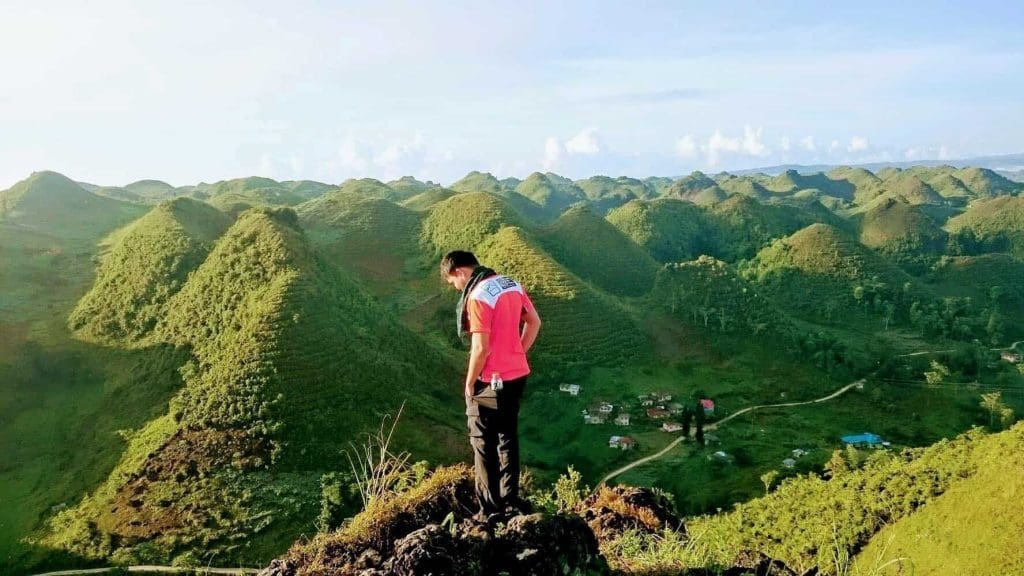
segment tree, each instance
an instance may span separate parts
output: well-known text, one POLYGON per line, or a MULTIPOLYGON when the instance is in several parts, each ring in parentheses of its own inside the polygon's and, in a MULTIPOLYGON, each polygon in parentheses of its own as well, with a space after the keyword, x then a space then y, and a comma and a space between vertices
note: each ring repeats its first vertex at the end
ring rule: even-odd
POLYGON ((1003 427, 1007 427, 1013 422, 1014 416, 1013 410, 1004 403, 1001 398, 1001 392, 993 392, 981 395, 980 406, 984 409, 989 412, 990 419, 989 426, 993 427, 996 419, 998 419, 1003 427))
POLYGON ((769 470, 760 476, 760 480, 761 480, 765 487, 765 492, 767 495, 774 480, 778 477, 778 470, 769 470))
POLYGON ((937 386, 943 383, 950 374, 950 370, 946 366, 935 360, 931 361, 931 370, 924 372, 925 379, 929 385, 937 386))

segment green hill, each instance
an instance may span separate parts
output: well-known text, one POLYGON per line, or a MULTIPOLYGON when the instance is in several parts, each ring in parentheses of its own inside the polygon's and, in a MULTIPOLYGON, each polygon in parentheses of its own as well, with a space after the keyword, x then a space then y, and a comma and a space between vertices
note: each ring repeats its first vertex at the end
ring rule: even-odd
POLYGON ((618 229, 596 213, 588 206, 581 205, 569 209, 553 224, 542 233, 541 239, 548 252, 560 263, 581 278, 590 282, 610 293, 621 296, 639 296, 650 290, 658 264, 655 260, 618 229))
POLYGON ((612 178, 605 176, 595 176, 576 181, 576 184, 593 206, 602 214, 625 203, 635 199, 649 199, 655 197, 657 193, 643 181, 627 177, 612 178))
POLYGON ((152 202, 156 202, 173 197, 179 194, 173 186, 160 180, 144 179, 126 185, 122 187, 130 192, 139 196, 152 202))
POLYGON ((398 193, 404 198, 408 198, 435 188, 439 188, 441 186, 431 181, 423 182, 411 176, 404 176, 398 179, 388 182, 387 186, 398 193))
POLYGON ((120 201, 135 203, 153 203, 153 201, 121 187, 96 187, 89 191, 94 194, 120 201))
POLYGON ((339 191, 330 193, 296 207, 300 220, 310 239, 328 255, 331 261, 348 270, 352 270, 374 287, 377 294, 393 293, 401 288, 394 283, 405 267, 406 260, 417 256, 421 221, 420 214, 390 201, 379 198, 368 198, 354 192, 339 191))
POLYGON ((134 344, 154 328, 158 319, 165 313, 168 300, 181 288, 190 273, 202 263, 215 241, 228 227, 230 220, 225 214, 200 201, 188 197, 165 201, 115 235, 117 239, 99 266, 95 283, 92 288, 78 303, 68 320, 69 326, 80 338, 93 342, 134 344))
POLYGON ((772 194, 762 185, 751 178, 730 175, 718 180, 718 186, 729 195, 739 195, 748 196, 760 200, 768 199, 772 194))
POLYGON ((663 196, 667 197, 690 201, 700 205, 708 205, 725 199, 727 195, 714 180, 698 170, 674 182, 663 196))
POLYGON ((868 285, 882 287, 889 293, 898 293, 906 283, 912 283, 912 277, 839 230, 826 224, 813 224, 787 237, 777 240, 759 252, 748 268, 748 277, 762 286, 780 305, 785 304, 790 312, 806 317, 816 315, 834 320, 837 311, 856 306, 855 287, 868 285), (793 301, 791 294, 801 294, 800 299, 793 301))
POLYGON ((702 254, 715 254, 717 250, 714 228, 704 211, 692 203, 670 198, 661 198, 647 201, 635 200, 609 212, 606 219, 660 262, 675 262, 692 259, 702 254))
POLYGON ((666 177, 649 177, 642 180, 645 185, 652 193, 656 197, 660 197, 667 193, 669 189, 674 182, 674 179, 666 177))
POLYGON ((521 228, 506 226, 487 238, 477 249, 477 255, 483 263, 518 280, 522 284, 541 313, 544 324, 542 336, 538 339, 535 352, 531 351, 539 372, 549 381, 555 381, 556 375, 573 366, 586 369, 602 365, 612 365, 643 357, 648 354, 643 336, 639 328, 622 307, 612 299, 591 288, 550 256, 521 228))
POLYGON ((977 244, 979 249, 987 251, 1002 251, 1009 252, 1019 257, 1024 257, 1024 196, 1002 196, 989 199, 983 199, 972 202, 964 213, 949 220, 945 226, 949 232, 959 236, 970 235, 969 242, 977 244))
POLYGON ((407 400, 406 414, 396 442, 432 459, 448 460, 448 443, 455 439, 450 422, 458 422, 458 373, 439 354, 403 327, 348 279, 313 253, 290 210, 255 209, 245 212, 225 234, 180 291, 172 297, 154 332, 162 340, 189 349, 194 357, 181 370, 185 385, 171 403, 169 413, 131 434, 125 454, 106 482, 77 506, 57 515, 46 544, 88 557, 112 555, 126 561, 172 562, 180 554, 215 553, 243 564, 281 550, 306 529, 318 502, 318 484, 324 472, 349 469, 341 451, 378 426, 381 418, 407 400), (248 543, 244 549, 233 543, 241 537, 248 543))
POLYGON ((295 181, 282 181, 281 185, 300 197, 305 200, 308 200, 317 197, 337 188, 331 185, 320 182, 308 180, 297 180, 295 181))
POLYGON ((422 238, 438 255, 453 250, 471 250, 506 225, 523 226, 522 217, 501 197, 488 193, 477 192, 459 194, 437 204, 429 210, 423 224, 422 238))
POLYGON ((1024 496, 1024 428, 1019 427, 983 442, 998 444, 988 448, 987 454, 971 457, 972 466, 965 478, 953 481, 948 489, 910 514, 882 527, 859 553, 853 563, 853 569, 868 572, 894 559, 901 559, 883 569, 871 573, 881 576, 912 573, 919 576, 956 576, 970 574, 1018 574, 1024 572, 1024 549, 1019 545, 1024 539, 1024 529, 1016 505, 1024 496))
POLYGON ((430 208, 436 204, 449 198, 458 193, 450 189, 440 187, 436 187, 413 196, 401 202, 402 205, 413 210, 420 211, 424 211, 430 208))
POLYGON ((952 175, 959 180, 977 197, 984 197, 1014 194, 1024 189, 1022 185, 1012 181, 992 170, 984 168, 972 167, 958 170, 952 175))
POLYGON ((534 172, 517 186, 515 191, 543 208, 547 214, 555 217, 571 205, 586 199, 582 191, 569 181, 567 185, 560 185, 544 174, 534 172))
POLYGON ((204 200, 213 206, 231 215, 236 216, 248 208, 264 206, 289 206, 298 204, 307 199, 303 195, 295 192, 285 185, 272 179, 254 176, 217 182, 199 189, 192 196, 204 200))
POLYGON ((507 193, 510 189, 491 174, 484 172, 472 171, 464 177, 451 185, 450 188, 457 192, 487 192, 500 195, 507 193))
POLYGON ((146 207, 97 195, 87 191, 71 180, 55 172, 44 171, 35 173, 4 191, 0 191, 0 222, 64 238, 84 239, 97 237, 138 217, 146 211, 146 207))
POLYGON ((826 176, 832 180, 849 182, 853 187, 853 201, 857 204, 865 204, 869 202, 879 195, 883 193, 883 181, 878 176, 863 168, 855 167, 839 167, 828 172, 826 176))
POLYGON ((762 203, 748 196, 735 195, 709 208, 709 218, 714 224, 717 231, 717 249, 713 254, 728 260, 752 257, 758 250, 772 239, 784 236, 824 218, 831 220, 836 219, 828 210, 821 207, 821 212, 814 214, 798 206, 772 203, 762 203))
POLYGON ((891 255, 902 260, 921 260, 943 252, 946 246, 947 235, 937 223, 918 206, 914 206, 894 199, 887 199, 859 217, 860 229, 859 240, 864 245, 891 255))

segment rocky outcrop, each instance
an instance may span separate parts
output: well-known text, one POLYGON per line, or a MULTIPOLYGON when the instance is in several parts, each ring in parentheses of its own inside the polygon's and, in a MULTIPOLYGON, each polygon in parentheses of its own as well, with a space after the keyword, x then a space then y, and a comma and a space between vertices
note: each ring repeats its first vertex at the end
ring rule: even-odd
POLYGON ((673 510, 671 503, 650 489, 619 485, 614 487, 602 486, 582 504, 581 516, 585 519, 598 541, 602 543, 612 541, 628 530, 638 530, 649 533, 658 532, 668 528, 685 534, 685 527, 673 510))

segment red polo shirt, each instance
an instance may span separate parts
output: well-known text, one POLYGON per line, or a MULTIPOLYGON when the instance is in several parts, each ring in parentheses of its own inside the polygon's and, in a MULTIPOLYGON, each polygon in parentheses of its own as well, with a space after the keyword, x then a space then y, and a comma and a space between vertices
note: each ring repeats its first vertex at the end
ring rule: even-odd
POLYGON ((468 302, 469 332, 489 333, 490 351, 479 378, 489 382, 494 371, 499 373, 502 380, 512 380, 529 374, 530 370, 525 353, 522 347, 520 329, 523 312, 533 310, 533 304, 520 284, 508 277, 501 275, 494 275, 481 281, 469 295, 468 302))

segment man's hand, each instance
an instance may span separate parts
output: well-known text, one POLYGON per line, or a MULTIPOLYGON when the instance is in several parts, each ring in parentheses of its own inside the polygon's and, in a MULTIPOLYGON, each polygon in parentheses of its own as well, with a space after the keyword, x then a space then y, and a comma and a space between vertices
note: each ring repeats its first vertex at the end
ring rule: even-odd
POLYGON ((521 336, 521 342, 524 352, 528 352, 535 341, 541 325, 541 320, 536 310, 531 308, 525 312, 523 319, 523 328, 521 336))

